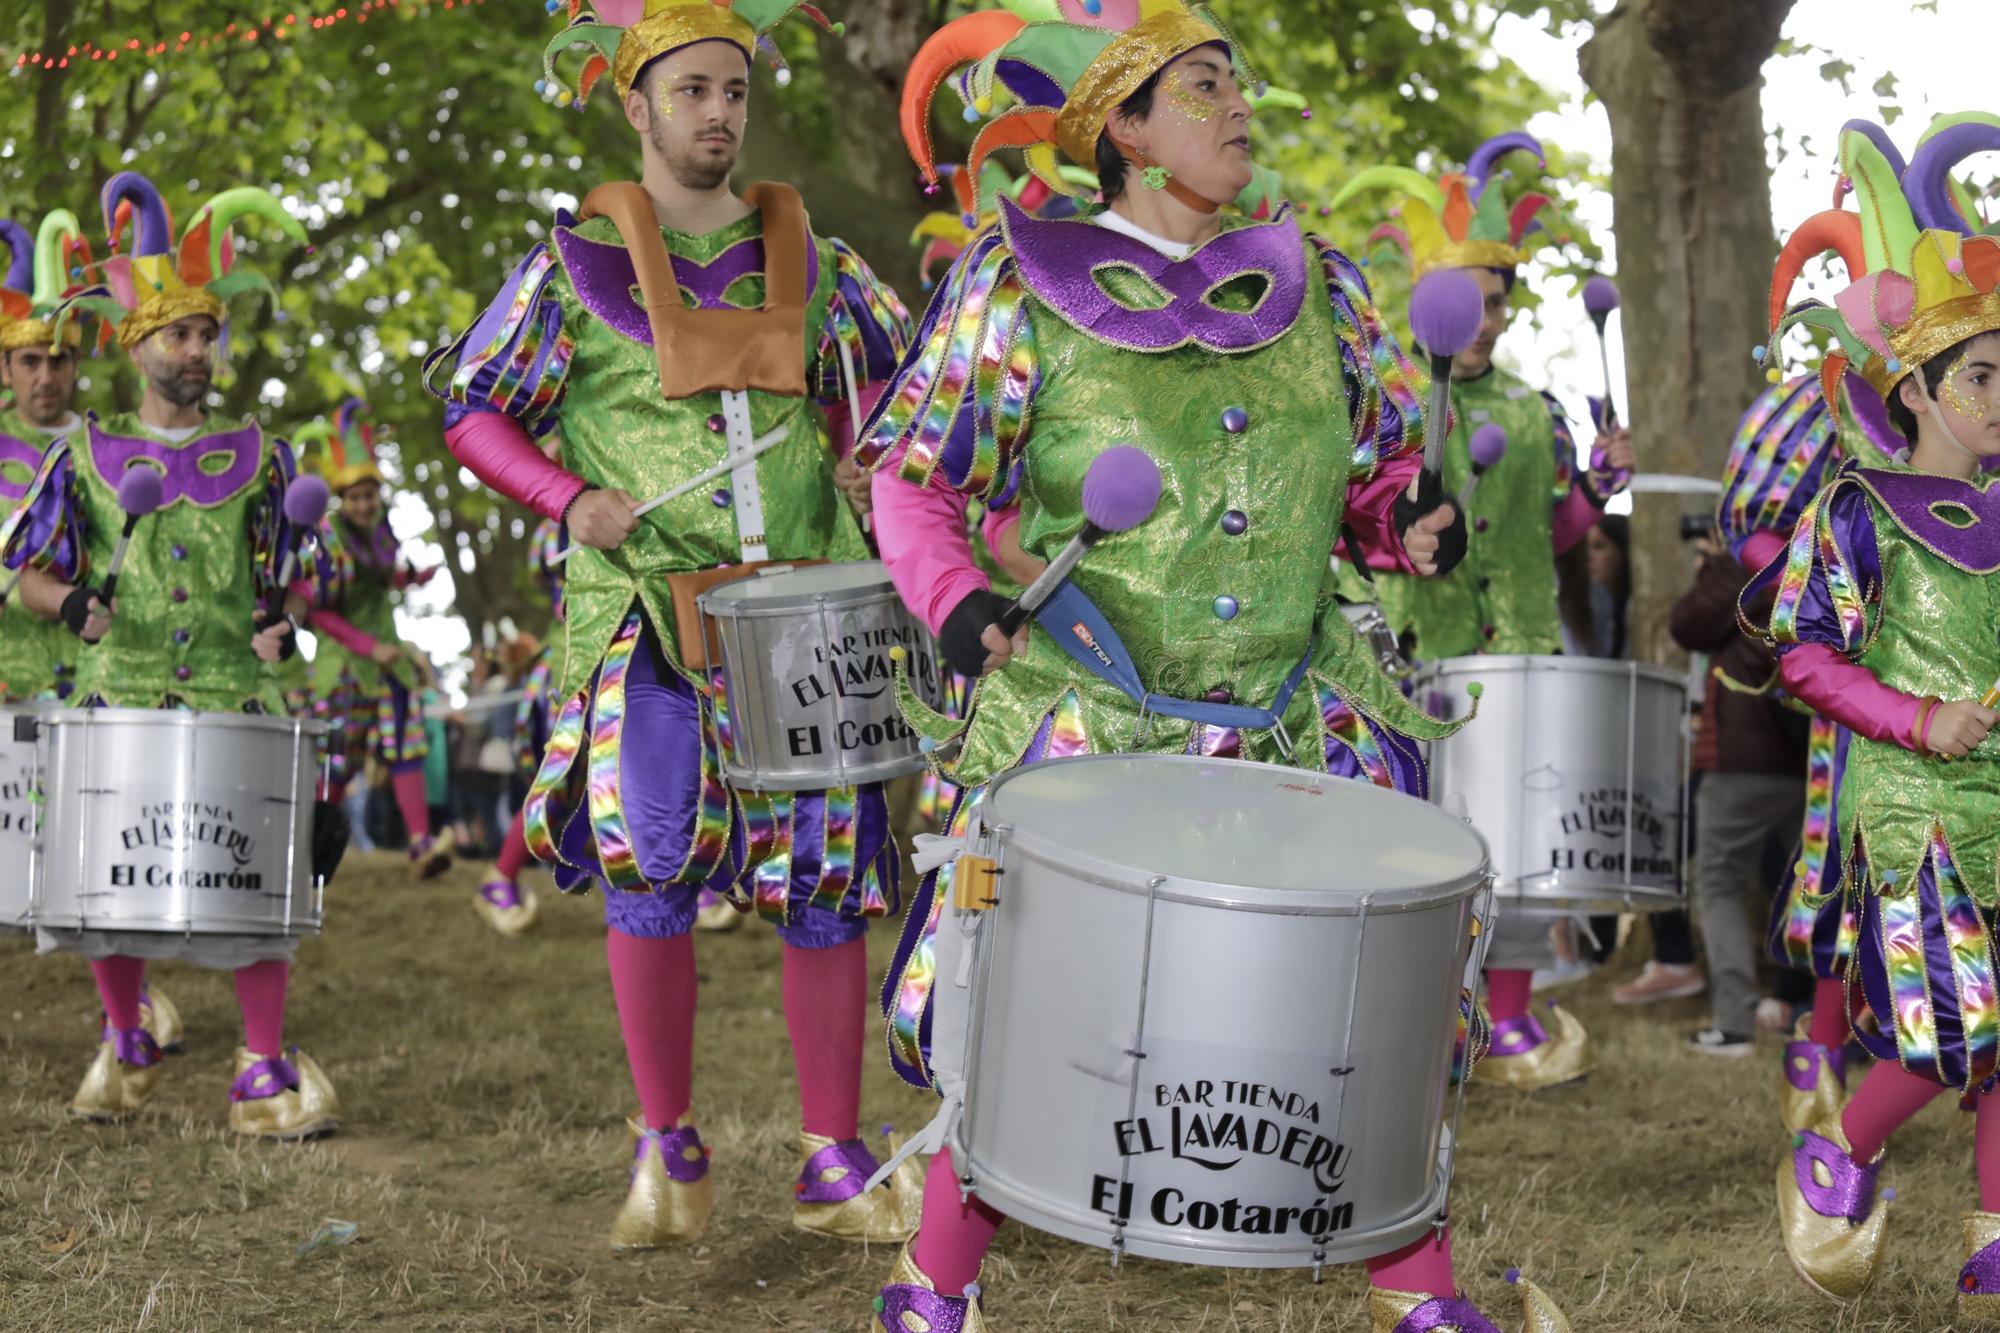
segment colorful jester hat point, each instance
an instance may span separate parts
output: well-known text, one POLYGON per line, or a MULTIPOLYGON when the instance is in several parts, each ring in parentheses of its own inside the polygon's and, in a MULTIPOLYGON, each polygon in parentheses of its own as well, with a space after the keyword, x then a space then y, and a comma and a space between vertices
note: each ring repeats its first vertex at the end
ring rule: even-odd
MULTIPOLYGON (((925 42, 906 77, 901 104, 901 128, 905 144, 929 184, 940 177, 930 132, 931 108, 938 92, 949 81, 965 104, 968 121, 985 122, 973 144, 966 169, 977 180, 990 153, 1003 146, 1022 149, 1031 171, 1050 188, 1072 194, 1088 194, 1062 176, 1057 151, 1081 168, 1095 170, 1097 143, 1112 112, 1160 69, 1196 47, 1221 44, 1242 69, 1242 50, 1206 4, 1180 0, 1002 0, 1003 8, 976 11, 944 25, 925 42), (995 114, 1002 97, 1015 104, 995 114)), ((1277 104, 1294 105, 1297 98, 1276 98, 1277 104)), ((1257 83, 1258 99, 1269 91, 1257 83)))
MULTIPOLYGON (((968 171, 949 163, 940 165, 940 174, 950 182, 956 207, 953 211, 939 210, 926 214, 912 231, 911 244, 922 247, 918 273, 926 291, 932 289, 934 267, 954 261, 980 232, 995 224, 998 218, 998 200, 1003 195, 1010 198, 1032 217, 1051 218, 1071 217, 1077 210, 1077 197, 1055 191, 1031 173, 1012 177, 997 160, 987 160, 975 190, 968 171)), ((1095 195, 1099 188, 1095 174, 1066 164, 1059 169, 1063 179, 1083 196, 1095 195)))
POLYGON ((1364 191, 1379 189, 1401 192, 1400 225, 1388 222, 1376 228, 1369 242, 1391 241, 1409 257, 1415 279, 1445 268, 1516 268, 1528 258, 1524 245, 1539 213, 1553 205, 1548 194, 1526 191, 1509 204, 1496 169, 1503 158, 1517 152, 1531 153, 1544 169, 1547 161, 1540 142, 1518 130, 1490 138, 1475 150, 1463 171, 1448 171, 1435 181, 1412 168, 1385 164, 1366 168, 1348 181, 1328 205, 1335 210, 1364 191))
POLYGON ((364 482, 384 483, 375 458, 375 430, 369 419, 368 405, 360 397, 350 397, 337 408, 331 423, 322 417, 297 429, 292 441, 311 470, 322 477, 336 496, 364 482))
POLYGON ((245 292, 259 292, 276 301, 276 291, 264 276, 236 267, 233 227, 242 218, 256 216, 299 244, 309 245, 303 226, 268 191, 257 187, 237 187, 215 194, 197 210, 176 248, 172 241, 170 216, 157 188, 140 173, 124 170, 106 182, 101 198, 111 257, 100 266, 105 285, 77 301, 103 315, 115 329, 120 346, 128 351, 153 333, 182 318, 205 314, 224 324, 228 301, 245 292), (119 253, 129 226, 133 231, 129 253, 119 253))
POLYGON ((584 107, 600 78, 609 71, 615 91, 622 101, 649 65, 672 52, 701 41, 723 40, 737 47, 749 61, 760 49, 775 67, 779 85, 790 83, 790 72, 769 33, 781 20, 798 11, 830 32, 842 33, 845 26, 831 21, 818 7, 795 0, 590 0, 550 0, 551 13, 567 8, 569 24, 548 43, 543 53, 543 77, 536 90, 551 94, 559 105, 584 107), (558 59, 576 48, 588 53, 575 84, 568 83, 558 71, 558 59))
POLYGON ((1822 383, 1831 390, 1851 365, 1886 402, 1900 380, 1936 355, 1968 338, 2000 327, 2000 237, 1982 234, 1972 199, 1950 178, 1953 167, 1975 153, 2000 150, 2000 118, 1987 113, 1961 113, 1936 120, 1901 173, 1893 147, 1866 122, 1849 122, 1840 135, 1841 179, 1854 196, 1859 212, 1827 210, 1813 216, 1788 239, 1774 272, 1771 296, 1772 336, 1760 355, 1769 378, 1783 379, 1778 353, 1782 335, 1802 324, 1829 333, 1838 345, 1821 364, 1822 383), (1830 249, 1842 255, 1850 281, 1829 306, 1814 300, 1787 307, 1792 287, 1805 261, 1830 249))
POLYGON ((53 349, 60 345, 75 348, 81 344, 81 324, 61 318, 66 298, 82 287, 86 274, 94 267, 89 246, 77 217, 67 209, 54 209, 43 218, 32 241, 23 225, 9 220, 0 220, 0 245, 6 246, 8 261, 4 283, 0 288, 0 352, 36 347, 53 349))

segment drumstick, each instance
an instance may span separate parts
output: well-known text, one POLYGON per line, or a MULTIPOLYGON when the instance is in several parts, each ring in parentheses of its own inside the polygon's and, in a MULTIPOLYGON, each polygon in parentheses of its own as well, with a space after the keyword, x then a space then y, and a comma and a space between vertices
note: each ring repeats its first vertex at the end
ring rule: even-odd
MULTIPOLYGON (((727 456, 723 460, 631 510, 633 517, 641 517, 748 462, 784 442, 790 429, 782 426, 753 441, 743 453, 727 456)), ((550 558, 549 565, 561 564, 582 547, 573 543, 550 558)))
POLYGON ((317 476, 301 475, 288 484, 283 497, 283 512, 295 531, 285 552, 277 585, 278 605, 282 605, 296 568, 298 551, 307 534, 314 530, 329 506, 330 496, 328 485, 317 476))
POLYGON ((1621 298, 1618 288, 1609 278, 1599 275, 1586 280, 1583 292, 1583 303, 1597 331, 1600 351, 1604 390, 1601 428, 1608 431, 1614 428, 1618 418, 1611 394, 1612 385, 1608 354, 1607 322, 1611 313, 1619 307, 1621 298))
POLYGON ((1468 511, 1480 478, 1504 456, 1508 446, 1508 438, 1503 428, 1489 421, 1473 432, 1469 446, 1471 473, 1457 498, 1461 511, 1468 511))
POLYGON ((117 486, 117 503, 126 516, 120 536, 115 546, 102 584, 96 595, 105 607, 109 608, 131 539, 139 520, 159 507, 163 498, 163 476, 156 468, 143 465, 127 466, 117 486))
POLYGON ((1042 605, 1094 545, 1108 535, 1135 528, 1154 512, 1163 486, 1157 464, 1143 449, 1123 444, 1107 450, 1090 463, 1081 489, 1086 521, 1083 528, 1024 591, 997 623, 1004 634, 1011 637, 1028 617, 1042 605))
POLYGON ((1451 359, 1476 341, 1483 319, 1484 297, 1477 281, 1463 269, 1443 269, 1420 279, 1412 293, 1409 310, 1412 335, 1429 357, 1431 379, 1425 424, 1425 442, 1417 495, 1420 512, 1434 499, 1441 498, 1443 450, 1448 431, 1451 359))

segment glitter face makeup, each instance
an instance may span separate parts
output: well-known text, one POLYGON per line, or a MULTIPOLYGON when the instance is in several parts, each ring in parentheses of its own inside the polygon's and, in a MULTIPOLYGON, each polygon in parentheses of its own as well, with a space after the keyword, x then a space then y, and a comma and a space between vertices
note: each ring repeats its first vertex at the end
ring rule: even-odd
POLYGON ((1165 81, 1167 102, 1175 109, 1195 123, 1205 123, 1213 117, 1216 109, 1213 102, 1190 86, 1189 76, 1184 72, 1177 72, 1165 81))
POLYGON ((1969 349, 1962 353, 1946 374, 1939 386, 1939 398, 1961 416, 1971 421, 1984 421, 1988 414, 1988 404, 1984 398, 1974 398, 1963 391, 1956 382, 1958 376, 1967 366, 1972 354, 1969 349))

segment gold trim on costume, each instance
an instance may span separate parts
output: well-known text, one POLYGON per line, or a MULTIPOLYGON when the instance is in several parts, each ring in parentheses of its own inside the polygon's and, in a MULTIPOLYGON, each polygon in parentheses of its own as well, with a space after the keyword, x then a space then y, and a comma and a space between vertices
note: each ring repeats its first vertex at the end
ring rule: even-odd
POLYGON ((1199 46, 1227 41, 1220 32, 1204 21, 1186 13, 1164 13, 1139 22, 1116 38, 1095 58, 1078 79, 1057 116, 1057 145, 1077 164, 1094 170, 1097 142, 1112 111, 1149 78, 1176 59, 1199 46))
POLYGON ((725 8, 706 3, 682 3, 646 17, 626 29, 618 45, 612 71, 614 86, 621 99, 628 94, 643 69, 656 59, 682 47, 704 40, 728 40, 741 49, 748 60, 754 51, 756 35, 751 25, 725 8))
POLYGON ((1863 377, 1886 399, 1902 379, 1922 366, 1926 361, 1966 339, 1989 332, 2000 331, 2000 292, 1955 297, 1918 311, 1906 325, 1888 331, 1888 340, 1900 366, 1892 375, 1884 358, 1872 354, 1862 369, 1863 377))

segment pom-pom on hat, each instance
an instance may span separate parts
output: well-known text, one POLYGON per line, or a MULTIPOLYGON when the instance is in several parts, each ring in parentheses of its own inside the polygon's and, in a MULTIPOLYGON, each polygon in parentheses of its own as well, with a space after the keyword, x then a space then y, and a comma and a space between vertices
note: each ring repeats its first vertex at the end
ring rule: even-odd
POLYGON ((818 7, 795 0, 590 0, 549 0, 551 13, 566 9, 570 22, 546 46, 543 59, 544 81, 537 88, 554 88, 557 103, 583 107, 600 78, 608 72, 620 100, 630 92, 647 66, 670 53, 700 41, 721 40, 736 46, 748 61, 761 49, 776 68, 779 84, 789 83, 790 73, 768 32, 794 12, 800 12, 830 32, 840 33, 844 26, 831 22, 818 7), (577 48, 589 52, 573 86, 558 73, 558 58, 577 48))
POLYGON ((1838 346, 1821 362, 1822 385, 1830 401, 1850 366, 1886 401, 1903 378, 1928 360, 1965 339, 2000 329, 2000 239, 1981 223, 1968 195, 1951 180, 1950 171, 1973 153, 2000 150, 2000 116, 1975 112, 1944 116, 1933 122, 1906 167, 1875 126, 1850 121, 1839 136, 1843 193, 1851 190, 1858 212, 1830 208, 1806 220, 1788 240, 1775 267, 1770 299, 1771 337, 1760 357, 1772 382, 1783 380, 1777 349, 1785 331, 1802 324, 1831 334, 1838 346), (1850 281, 1830 305, 1812 300, 1788 306, 1792 288, 1807 260, 1828 251, 1841 255, 1850 281))
POLYGON ((1515 153, 1530 153, 1541 167, 1547 166, 1543 147, 1533 136, 1517 131, 1497 136, 1478 146, 1462 171, 1448 171, 1434 181, 1412 168, 1387 164, 1368 167, 1348 181, 1328 205, 1334 210, 1368 190, 1390 190, 1403 195, 1398 221, 1379 226, 1369 240, 1391 240, 1409 258, 1416 279, 1446 268, 1516 269, 1528 257, 1525 245, 1540 212, 1553 206, 1548 194, 1530 189, 1508 203, 1498 166, 1503 159, 1515 153))

